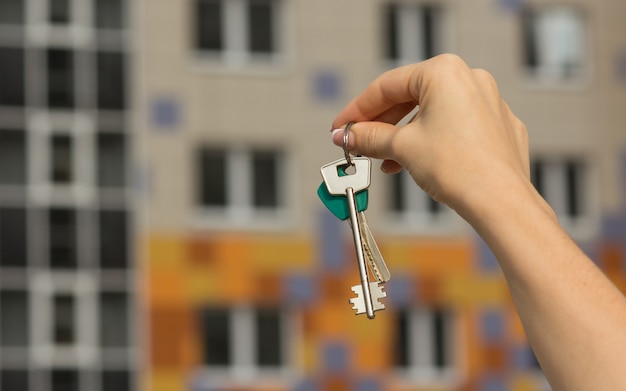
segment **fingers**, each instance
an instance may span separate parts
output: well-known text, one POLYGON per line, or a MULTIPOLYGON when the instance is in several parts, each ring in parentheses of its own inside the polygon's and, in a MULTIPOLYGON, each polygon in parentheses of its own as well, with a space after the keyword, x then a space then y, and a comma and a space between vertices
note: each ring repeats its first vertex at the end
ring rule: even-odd
MULTIPOLYGON (((348 143, 348 148, 352 153, 380 159, 395 159, 393 147, 393 140, 398 128, 394 125, 383 122, 359 122, 351 125, 348 143)), ((343 146, 343 128, 333 131, 333 143, 338 146, 343 146)), ((393 166, 388 166, 392 172, 396 170, 393 166)))

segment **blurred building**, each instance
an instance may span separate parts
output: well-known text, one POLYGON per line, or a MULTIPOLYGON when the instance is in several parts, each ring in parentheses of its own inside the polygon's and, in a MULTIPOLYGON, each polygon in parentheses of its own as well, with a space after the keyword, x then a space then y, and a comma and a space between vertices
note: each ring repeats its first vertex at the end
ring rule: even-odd
POLYGON ((359 278, 348 225, 327 212, 316 195, 322 165, 344 156, 329 140, 330 122, 341 108, 383 70, 445 52, 459 53, 471 66, 488 69, 498 80, 502 95, 530 130, 534 184, 553 206, 571 235, 622 289, 626 291, 626 109, 626 3, 608 0, 535 1, 529 0, 424 1, 328 0, 186 0, 182 1, 62 0, 0 0, 0 391, 148 390, 544 390, 548 387, 528 345, 494 257, 474 232, 450 210, 426 197, 405 174, 386 176, 374 169, 367 217, 392 274, 385 309, 372 320, 354 314, 348 301, 359 278))
POLYGON ((129 106, 129 80, 132 45, 128 5, 121 1, 1 0, 0 5, 0 390, 7 391, 135 390, 140 356, 137 349, 136 268, 130 174, 132 136, 129 106))

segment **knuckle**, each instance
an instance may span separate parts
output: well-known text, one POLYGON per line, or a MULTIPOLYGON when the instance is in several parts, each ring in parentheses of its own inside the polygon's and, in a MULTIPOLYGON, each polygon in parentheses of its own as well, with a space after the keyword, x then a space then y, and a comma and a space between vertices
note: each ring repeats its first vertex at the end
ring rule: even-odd
POLYGON ((473 69, 474 76, 481 84, 485 85, 492 90, 498 91, 497 83, 495 79, 491 73, 486 70, 482 68, 473 69))

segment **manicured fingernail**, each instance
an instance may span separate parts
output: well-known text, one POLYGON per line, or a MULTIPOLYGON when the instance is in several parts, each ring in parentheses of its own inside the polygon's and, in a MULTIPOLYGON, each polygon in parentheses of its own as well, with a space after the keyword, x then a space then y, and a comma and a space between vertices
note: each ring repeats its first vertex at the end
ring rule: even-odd
MULTIPOLYGON (((331 134, 333 143, 338 146, 343 147, 343 145, 344 129, 342 128, 340 129, 334 129, 331 134)), ((348 140, 348 144, 347 146, 349 150, 350 150, 354 149, 355 145, 354 138, 355 137, 354 132, 350 131, 349 130, 348 140)))

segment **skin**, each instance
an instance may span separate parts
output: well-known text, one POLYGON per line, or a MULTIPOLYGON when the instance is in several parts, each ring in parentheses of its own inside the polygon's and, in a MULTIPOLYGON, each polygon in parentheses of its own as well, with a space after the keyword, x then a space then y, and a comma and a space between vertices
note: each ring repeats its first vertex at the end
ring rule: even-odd
MULTIPOLYGON (((626 298, 564 232, 551 208, 536 191, 530 181, 527 129, 500 97, 496 82, 489 73, 481 69, 472 69, 458 56, 446 54, 418 63, 388 71, 375 80, 339 113, 332 125, 332 129, 342 129, 347 122, 354 121, 349 138, 349 148, 353 153, 383 159, 382 170, 391 174, 406 168, 418 185, 432 197, 448 205, 476 229, 497 257, 530 343, 553 390, 626 390, 626 298), (419 112, 405 127, 396 124, 418 104, 419 112)), ((333 144, 343 146, 342 131, 333 133, 333 144)))

